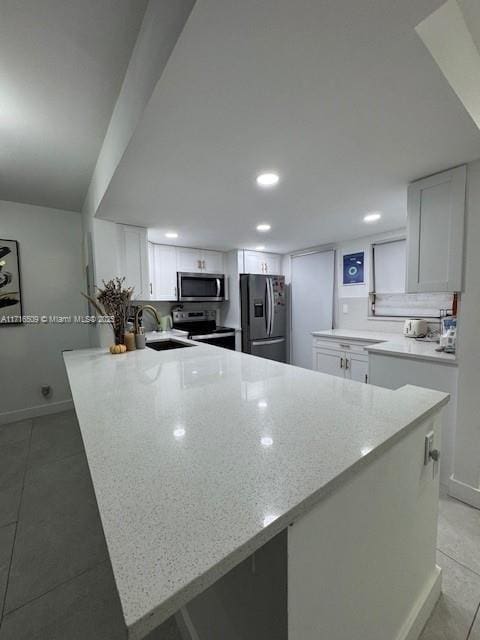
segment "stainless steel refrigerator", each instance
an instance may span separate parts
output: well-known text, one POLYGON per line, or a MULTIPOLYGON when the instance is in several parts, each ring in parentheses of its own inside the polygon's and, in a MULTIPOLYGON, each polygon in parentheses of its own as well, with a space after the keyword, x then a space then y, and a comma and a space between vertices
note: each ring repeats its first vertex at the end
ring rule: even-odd
POLYGON ((284 276, 270 275, 240 274, 240 281, 242 334, 242 352, 286 363, 286 296, 284 276))

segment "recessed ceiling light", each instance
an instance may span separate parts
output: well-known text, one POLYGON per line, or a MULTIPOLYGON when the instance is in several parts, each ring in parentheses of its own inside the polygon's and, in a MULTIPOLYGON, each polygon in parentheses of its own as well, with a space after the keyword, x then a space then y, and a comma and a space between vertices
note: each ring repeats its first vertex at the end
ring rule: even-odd
POLYGON ((268 447, 273 445, 273 439, 270 437, 263 436, 260 441, 262 445, 263 446, 268 447))
POLYGON ((178 233, 176 232, 170 231, 165 233, 165 237, 173 239, 178 238, 178 233))
POLYGON ((271 229, 271 225, 266 223, 261 223, 263 224, 258 224, 256 228, 258 230, 256 231, 264 232, 268 231, 271 229))
POLYGON ((377 221, 382 217, 382 213, 378 211, 372 211, 365 215, 363 219, 364 222, 369 223, 377 221))
POLYGON ((255 249, 257 251, 262 251, 266 248, 265 247, 264 245, 258 245, 260 246, 256 246, 255 249))
POLYGON ((181 427, 177 428, 173 431, 174 438, 178 439, 185 437, 186 431, 184 428, 181 427))
POLYGON ((256 179, 257 184, 262 187, 272 187, 278 184, 279 180, 279 175, 273 172, 266 172, 258 175, 256 179))

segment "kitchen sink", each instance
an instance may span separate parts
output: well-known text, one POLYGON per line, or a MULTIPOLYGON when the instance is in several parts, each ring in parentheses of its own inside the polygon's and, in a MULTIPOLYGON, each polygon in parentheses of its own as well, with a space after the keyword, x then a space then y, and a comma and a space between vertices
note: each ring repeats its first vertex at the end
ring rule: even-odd
POLYGON ((147 342, 146 345, 149 348, 159 351, 175 349, 196 346, 175 340, 168 339, 168 340, 157 341, 147 342))

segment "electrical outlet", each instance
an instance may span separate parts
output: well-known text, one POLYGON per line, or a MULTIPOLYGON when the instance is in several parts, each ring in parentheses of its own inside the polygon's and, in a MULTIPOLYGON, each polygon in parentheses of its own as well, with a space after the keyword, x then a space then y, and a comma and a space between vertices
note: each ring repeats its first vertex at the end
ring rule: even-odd
POLYGON ((348 314, 348 304, 344 303, 342 307, 343 312, 344 314, 348 314))
POLYGON ((432 430, 425 435, 424 461, 424 465, 428 465, 430 462, 432 457, 431 454, 434 448, 434 431, 432 430))

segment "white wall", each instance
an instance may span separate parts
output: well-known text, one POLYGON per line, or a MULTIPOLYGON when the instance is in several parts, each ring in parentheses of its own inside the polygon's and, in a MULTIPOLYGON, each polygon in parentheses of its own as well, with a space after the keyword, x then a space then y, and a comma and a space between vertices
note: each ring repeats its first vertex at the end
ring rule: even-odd
POLYGON ((467 199, 465 269, 465 287, 461 302, 461 316, 459 320, 458 353, 459 366, 458 377, 458 401, 453 482, 450 485, 450 493, 480 508, 480 321, 480 279, 478 271, 478 253, 480 245, 480 160, 468 165, 467 180, 467 199))
POLYGON ((337 260, 335 297, 334 324, 335 328, 380 331, 400 334, 403 330, 403 322, 390 320, 372 319, 368 317, 369 302, 368 297, 371 288, 371 244, 384 240, 405 237, 406 233, 405 228, 390 232, 363 237, 357 240, 336 244, 337 260), (365 257, 364 269, 365 279, 365 284, 343 286, 342 282, 343 266, 343 254, 364 251, 365 257), (347 314, 343 310, 344 304, 349 308, 347 314))
MULTIPOLYGON (((23 308, 25 315, 85 315, 87 306, 79 293, 85 289, 82 265, 82 236, 81 215, 77 213, 15 203, 0 201, 0 237, 19 241, 19 249, 23 308)), ((0 326, 0 423, 67 408, 71 400, 62 357, 62 350, 88 347, 88 329, 86 325, 76 324, 50 324, 25 324, 21 326, 0 326), (45 399, 41 394, 39 387, 44 384, 51 385, 53 393, 51 398, 45 399)))
POLYGON ((95 168, 83 208, 90 216, 94 215, 107 189, 111 179, 158 81, 162 73, 193 6, 195 0, 150 0, 138 36, 124 79, 95 168))

